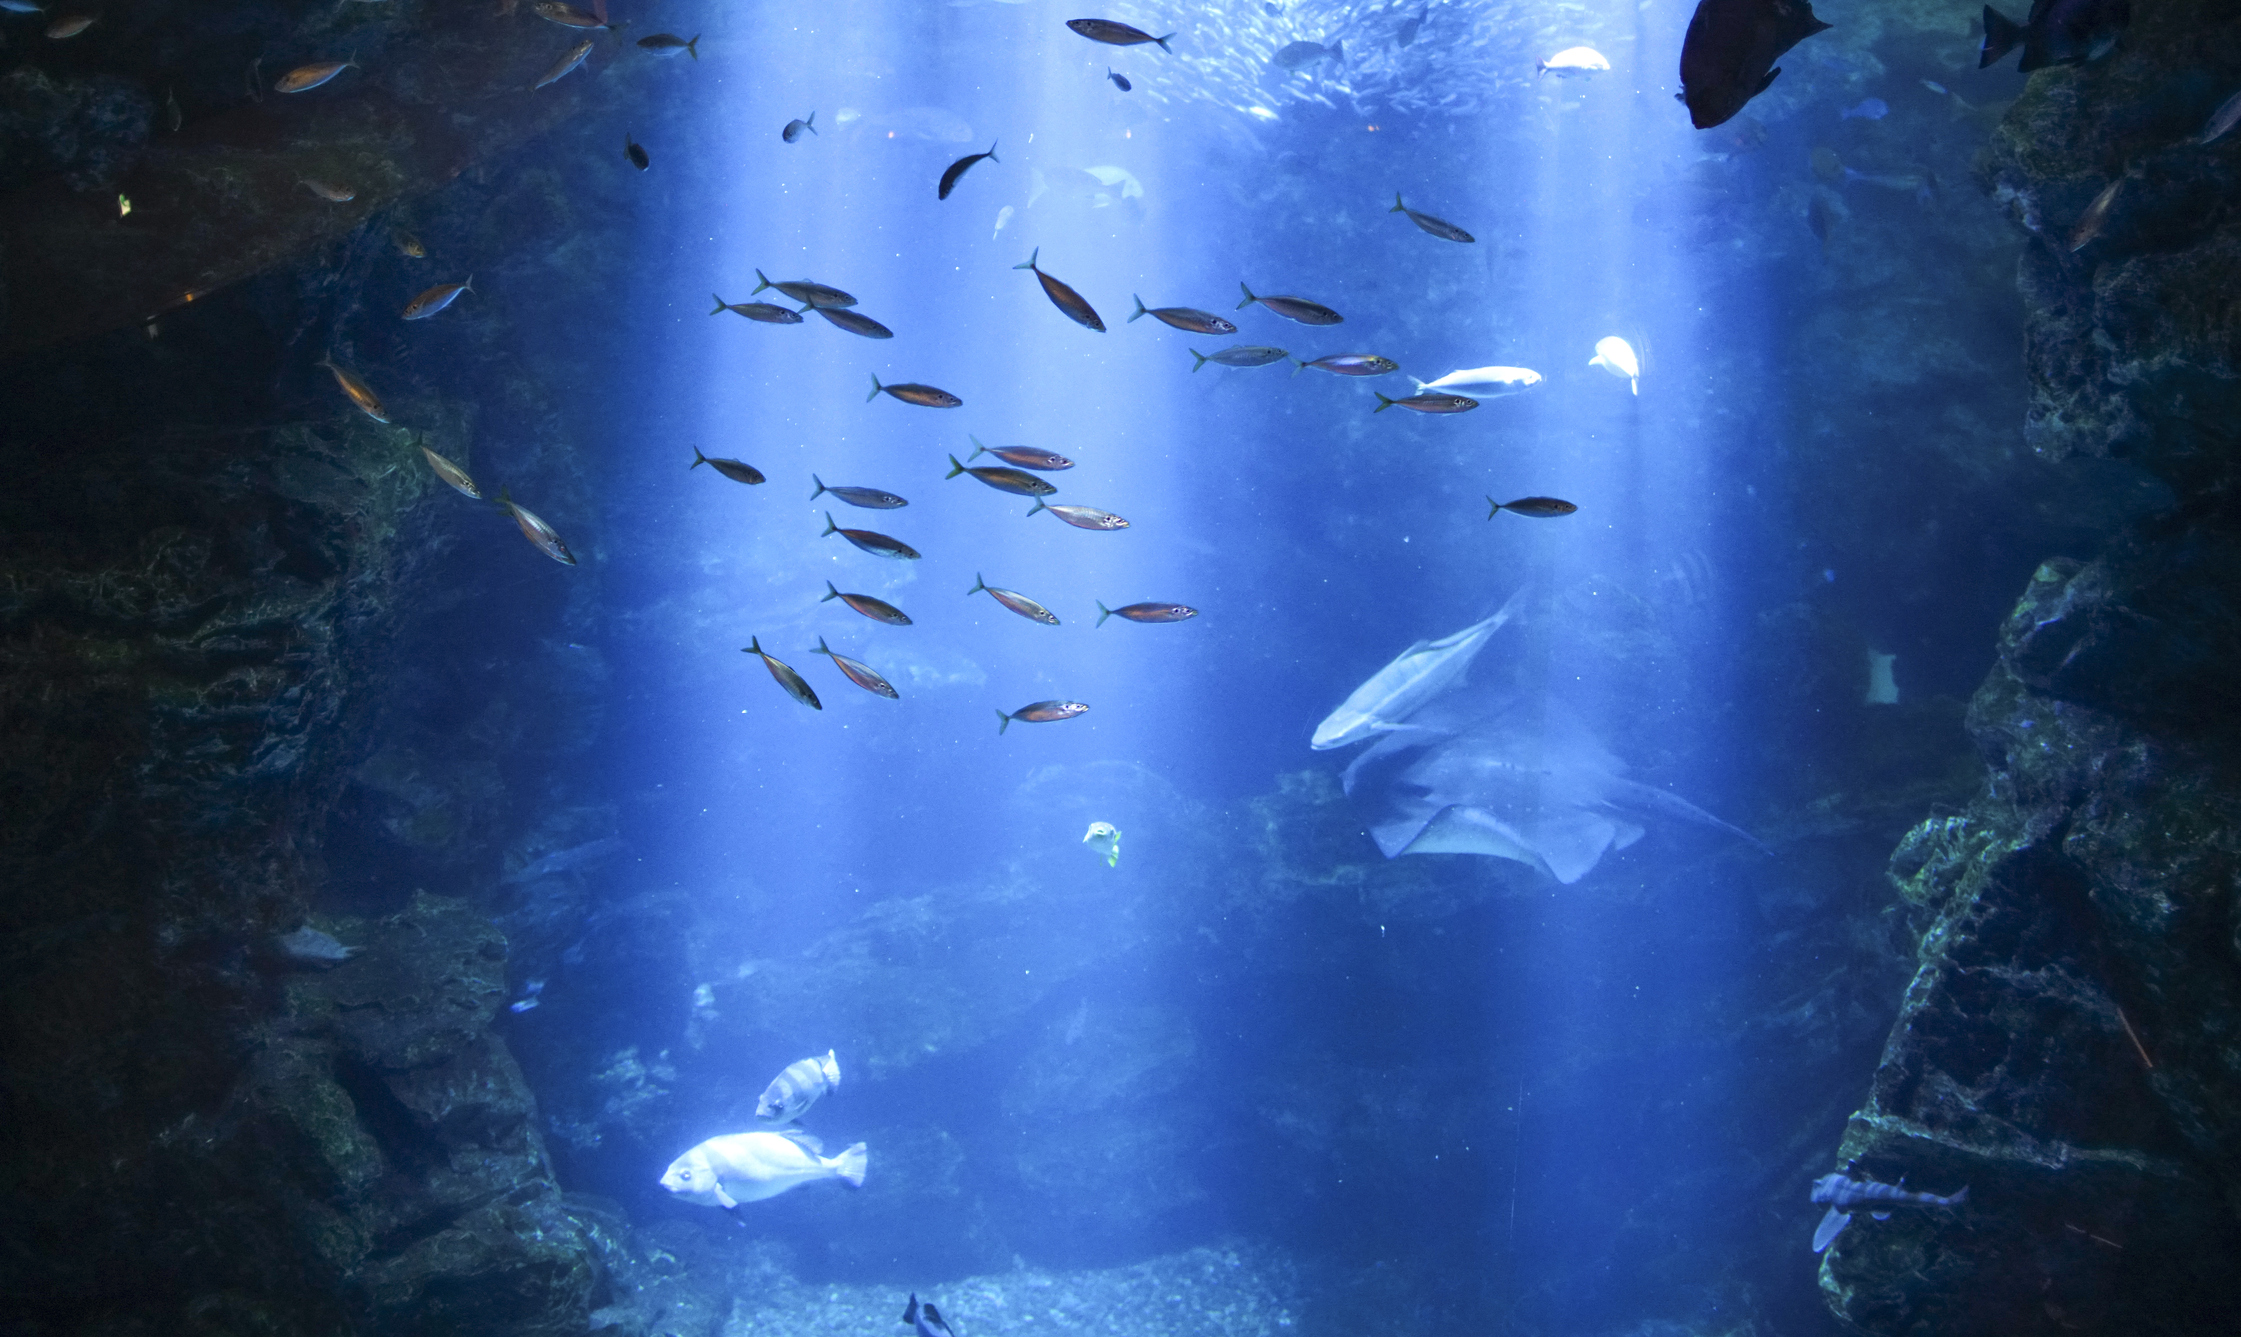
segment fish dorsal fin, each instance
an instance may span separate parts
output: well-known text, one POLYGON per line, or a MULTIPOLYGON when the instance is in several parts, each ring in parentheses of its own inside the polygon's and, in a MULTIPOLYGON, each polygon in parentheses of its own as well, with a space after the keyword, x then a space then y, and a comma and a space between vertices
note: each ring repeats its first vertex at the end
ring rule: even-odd
POLYGON ((812 1134, 798 1128, 786 1128, 777 1130, 778 1135, 814 1154, 822 1155, 822 1141, 812 1134))

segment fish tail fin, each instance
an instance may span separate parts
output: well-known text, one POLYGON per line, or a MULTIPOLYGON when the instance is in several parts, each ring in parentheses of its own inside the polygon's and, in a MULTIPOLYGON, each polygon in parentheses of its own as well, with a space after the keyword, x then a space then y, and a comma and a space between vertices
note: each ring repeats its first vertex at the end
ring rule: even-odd
POLYGON ((727 309, 728 304, 724 303, 720 296, 712 293, 712 297, 715 302, 715 308, 709 313, 711 316, 721 313, 727 309))
POLYGON ((1959 1205, 1967 1201, 1970 1187, 1965 1186, 1946 1200, 1946 1205, 1959 1205))
POLYGON ((1388 212, 1406 212, 1405 206, 1402 200, 1402 195, 1396 191, 1396 203, 1388 212))
POLYGON ((999 141, 992 140, 991 148, 987 155, 990 161, 996 162, 1000 163, 1000 159, 996 157, 996 148, 999 141))
POLYGON ((753 653, 759 655, 764 654, 759 647, 759 636, 751 636, 751 643, 749 647, 743 648, 743 653, 753 653))
POLYGON ((1111 610, 1104 605, 1099 601, 1095 601, 1099 609, 1099 614, 1095 626, 1102 626, 1103 622, 1111 615, 1111 610))
POLYGON ((697 49, 697 43, 701 36, 697 35, 687 43, 686 48, 690 56, 696 61, 698 60, 697 49))
POLYGON ((1339 40, 1332 43, 1330 53, 1334 62, 1343 63, 1343 42, 1339 40))
POLYGON ((1295 362, 1295 370, 1293 374, 1294 378, 1304 370, 1307 364, 1302 360, 1292 356, 1289 360, 1295 362))
POLYGON ((1196 361, 1192 369, 1193 373, 1202 368, 1210 359, 1193 348, 1188 350, 1196 361))
POLYGON ((812 495, 812 499, 824 494, 828 490, 817 475, 813 474, 813 481, 816 489, 812 495))
POLYGON ((866 1172, 868 1156, 866 1143, 858 1142, 843 1151, 830 1162, 836 1176, 852 1188, 860 1188, 866 1172))
POLYGON ((818 133, 814 124, 815 111, 813 110, 805 120, 805 127, 814 134, 818 133))
POLYGON ((977 436, 969 435, 969 440, 971 440, 976 448, 972 455, 967 459, 974 459, 986 451, 986 447, 977 440, 977 436))
POLYGON ((1034 505, 1027 514, 1030 517, 1037 512, 1049 509, 1042 498, 1038 497, 1034 505))
POLYGON ((952 478, 965 471, 965 466, 951 453, 948 457, 952 466, 951 470, 945 475, 945 479, 952 478))
POLYGON ((1987 68, 2002 59, 2023 40, 2026 30, 1988 5, 1983 10, 1984 36, 1981 47, 1979 69, 1987 68))
POLYGON ((1037 247, 1031 255, 1029 261, 1013 266, 1014 269, 1036 270, 1039 254, 1039 247, 1037 247))
POLYGON ((818 643, 814 652, 826 655, 829 657, 833 654, 827 645, 825 639, 820 635, 818 639, 818 643))
POLYGON ((1490 495, 1485 498, 1489 504, 1490 510, 1487 518, 1489 521, 1494 518, 1504 508, 1503 504, 1496 502, 1490 495))
POLYGON ((827 536, 834 533, 839 529, 833 521, 829 512, 824 512, 827 523, 827 529, 821 532, 820 537, 827 536))
POLYGON ((1250 290, 1249 286, 1241 280, 1240 285, 1245 297, 1238 303, 1237 308, 1241 310, 1259 300, 1250 290))
POLYGON ((1010 714, 999 709, 996 713, 998 713, 1000 720, 999 732, 1000 736, 1008 730, 1008 726, 1012 718, 1010 714))
POLYGON ((1178 34, 1172 32, 1166 36, 1153 38, 1154 42, 1165 52, 1172 54, 1171 48, 1168 45, 1169 41, 1178 34))
POLYGON ((702 464, 707 462, 707 458, 696 444, 694 447, 695 459, 692 465, 688 466, 688 468, 698 467, 702 464))
POLYGON ((828 579, 828 594, 820 597, 820 602, 829 601, 840 596, 836 586, 828 579))
POLYGON ((750 295, 758 294, 763 291, 774 286, 761 271, 757 268, 758 285, 752 290, 750 295))
POLYGON ((468 278, 462 285, 462 290, 468 292, 473 292, 472 283, 473 276, 471 273, 468 278))
POLYGON ((1373 391, 1380 402, 1378 408, 1372 413, 1381 412, 1394 405, 1397 401, 1390 397, 1386 396, 1381 392, 1373 391))
POLYGON ((1407 377, 1413 384, 1418 393, 1424 392, 1428 383, 1412 376, 1407 377))
POLYGON ((1132 294, 1136 309, 1133 315, 1127 318, 1127 323, 1131 323, 1148 312, 1141 300, 1140 295, 1132 294))
POLYGON ((968 596, 973 593, 982 592, 987 589, 984 582, 984 578, 980 573, 976 572, 976 582, 974 587, 968 591, 968 596))
POLYGON ((866 402, 868 403, 875 399, 882 390, 884 388, 878 380, 875 373, 871 376, 873 388, 867 396, 866 402))

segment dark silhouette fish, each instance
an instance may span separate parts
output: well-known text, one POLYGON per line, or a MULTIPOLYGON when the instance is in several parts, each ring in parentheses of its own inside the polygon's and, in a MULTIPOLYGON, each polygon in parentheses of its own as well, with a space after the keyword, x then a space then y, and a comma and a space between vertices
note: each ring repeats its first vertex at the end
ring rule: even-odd
POLYGON ((962 473, 970 474, 991 488, 1024 496, 1039 497, 1055 494, 1055 486, 1031 474, 1015 468, 987 466, 970 466, 961 462, 952 454, 949 458, 953 468, 944 478, 953 478, 962 473))
POLYGON ((1101 43, 1118 46, 1127 46, 1150 43, 1159 45, 1163 51, 1172 52, 1168 44, 1175 32, 1158 38, 1129 25, 1110 20, 1090 18, 1067 21, 1066 26, 1081 36, 1101 43))
POLYGON ((1108 78, 1120 91, 1127 92, 1132 91, 1132 85, 1127 78, 1116 73, 1108 66, 1108 78))
POLYGON ((917 560, 921 556, 916 550, 896 539, 873 531, 837 527, 828 511, 825 515, 828 526, 819 537, 837 533, 860 550, 876 556, 897 560, 917 560))
POLYGON ((760 649, 758 637, 751 637, 751 645, 742 651, 757 654, 775 681, 794 699, 810 708, 822 710, 821 703, 812 688, 794 669, 760 649))
POLYGON ((852 506, 870 509, 898 509, 908 505, 906 500, 894 494, 877 489, 865 487, 824 485, 818 477, 813 474, 813 482, 816 486, 812 499, 829 492, 852 506))
POLYGON ((1090 709, 1086 704, 1060 700, 1050 700, 1032 703, 1013 712, 997 711, 1001 721, 999 729, 1000 735, 1006 731, 1010 722, 1051 722, 1075 718, 1090 709))
POLYGON ((1365 354, 1330 355, 1310 361, 1294 360, 1296 364, 1294 375, 1310 367, 1336 374, 1356 377, 1379 376, 1398 370, 1399 364, 1382 356, 1365 354))
POLYGON ((931 1302, 921 1306, 913 1292, 901 1321, 916 1328, 917 1337, 955 1337, 950 1328, 931 1302))
POLYGON ((673 54, 679 50, 686 51, 696 62, 698 35, 688 41, 668 33, 657 33, 638 40, 637 45, 641 48, 660 54, 673 54))
POLYGON ((820 308, 835 307, 853 307, 858 303, 856 298, 836 288, 806 280, 786 281, 771 281, 757 268, 758 285, 751 291, 751 295, 767 289, 775 289, 790 299, 803 304, 820 308))
POLYGON ((1343 321, 1343 317, 1333 310, 1316 302, 1289 296, 1262 297, 1252 293, 1249 287, 1241 281, 1244 297, 1238 305, 1238 310, 1257 302, 1280 316, 1300 323, 1314 325, 1334 325, 1343 321))
POLYGON ((988 592, 998 602, 1006 608, 1028 619, 1050 626, 1061 625, 1058 617, 1037 601, 1011 590, 988 586, 980 575, 976 572, 976 584, 968 593, 988 592))
POLYGON ((1765 91, 1781 71, 1773 63, 1797 43, 1832 26, 1815 18, 1809 0, 1701 0, 1687 30, 1680 65, 1683 92, 1675 95, 1688 106, 1694 127, 1707 130, 1731 119, 1752 98, 1765 91))
POLYGON ((966 171, 983 159, 1000 162, 995 153, 997 143, 992 141, 991 149, 984 153, 974 154, 958 159, 946 168, 939 181, 937 195, 938 200, 946 200, 966 171))
POLYGON ((1449 414, 1465 412, 1477 408, 1480 401, 1465 396, 1440 393, 1421 393, 1403 398, 1391 398, 1379 392, 1377 396, 1380 402, 1373 414, 1395 406, 1426 414, 1449 414))
POLYGON ((1489 511, 1488 520, 1493 519, 1498 512, 1507 511, 1531 518, 1552 518, 1574 514, 1578 508, 1575 504, 1560 499, 1545 497, 1527 497, 1501 504, 1488 495, 1489 511))
POLYGON ((788 122, 781 132, 783 142, 794 144, 805 130, 812 134, 816 134, 814 123, 814 111, 805 119, 795 119, 788 122))
POLYGON ((809 308, 837 327, 863 337, 878 339, 893 338, 893 332, 881 323, 856 311, 841 307, 817 305, 809 308))
POLYGON ((1140 297, 1132 294, 1137 309, 1127 320, 1131 322, 1147 314, 1174 328, 1188 332, 1213 335, 1225 335, 1237 332, 1237 327, 1225 318, 1193 308, 1173 307, 1149 309, 1144 306, 1140 297))
POLYGON ((1027 513, 1030 517, 1037 512, 1046 510, 1071 526, 1089 530, 1114 531, 1130 527, 1130 523, 1120 516, 1090 507, 1069 505, 1051 505, 1039 497, 1034 507, 1027 513))
POLYGON ((903 402, 929 408, 959 408, 963 401, 956 396, 936 387, 915 383, 882 384, 873 374, 873 390, 867 397, 867 403, 883 392, 903 402))
POLYGON ((1336 41, 1327 47, 1312 41, 1296 40, 1278 49, 1271 58, 1271 63, 1291 74, 1327 59, 1337 63, 1343 63, 1342 42, 1336 41))
POLYGON ((1154 602, 1142 602, 1109 609, 1098 600, 1099 615, 1096 625, 1101 626, 1108 617, 1116 615, 1138 623, 1170 623, 1183 621, 1198 616, 1198 611, 1185 605, 1154 602))
POLYGON ((1987 5, 1983 13, 1984 34, 1978 68, 1988 68, 2020 45, 2024 51, 2017 67, 2025 74, 2052 65, 2078 63, 2099 57, 2112 48, 2131 19, 2130 0, 2035 0, 2025 23, 2020 26, 1987 5))
POLYGON ((1404 20, 1396 34, 1397 45, 1404 48, 1410 46, 1418 35, 1422 25, 1428 18, 1429 10, 1427 5, 1419 15, 1404 20))
POLYGON ((970 437, 977 449, 968 459, 977 458, 980 453, 989 453, 1008 463, 1022 468, 1043 471, 1058 471, 1074 468, 1074 461, 1054 453, 1025 447, 987 447, 978 442, 977 437, 970 437))
POLYGON ((711 294, 716 304, 709 314, 713 315, 728 310, 748 319, 765 323, 786 324, 802 324, 803 315, 788 308, 761 302, 734 304, 725 303, 721 297, 711 294))
POLYGON ((912 626, 912 620, 899 609, 883 600, 865 594, 841 592, 828 580, 828 594, 821 597, 820 602, 838 598, 853 610, 870 619, 890 625, 899 626, 912 626))
POLYGON ((1396 192, 1396 203, 1389 212, 1401 212, 1420 229, 1433 236, 1460 243, 1475 243, 1475 237, 1466 231, 1437 217, 1408 208, 1403 202, 1400 194, 1396 192))
POLYGON ((1104 323, 1089 303, 1067 284, 1041 271, 1037 265, 1039 246, 1031 255, 1030 260, 1014 266, 1015 269, 1025 269, 1033 271, 1048 299, 1066 316, 1082 326, 1101 333, 1107 331, 1104 323))
POLYGON ((1290 357, 1287 350, 1266 346, 1250 346, 1240 345, 1220 350, 1212 355, 1199 354, 1194 348, 1190 350, 1196 361, 1192 369, 1194 373, 1210 361, 1227 366, 1243 368, 1266 366, 1290 357))
POLYGON ((625 151, 627 160, 637 169, 643 171, 650 167, 650 159, 644 147, 640 145, 626 132, 625 151))
POLYGON ((705 463, 710 465, 720 474, 742 484, 759 485, 766 481, 765 475, 750 465, 735 459, 707 457, 695 446, 695 460, 689 468, 696 468, 705 463))
POLYGON ((883 676, 863 662, 831 651, 821 636, 815 652, 828 656, 849 680, 865 690, 892 699, 899 699, 899 693, 883 676))

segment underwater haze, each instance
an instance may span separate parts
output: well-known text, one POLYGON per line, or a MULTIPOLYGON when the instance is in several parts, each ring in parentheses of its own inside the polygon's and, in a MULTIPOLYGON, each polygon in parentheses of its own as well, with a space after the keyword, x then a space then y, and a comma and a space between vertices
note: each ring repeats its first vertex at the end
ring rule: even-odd
MULTIPOLYGON (((2046 251, 1978 180, 2024 75, 1990 67, 1975 3, 1830 1, 1818 30, 1736 76, 1743 109, 1700 131, 1681 101, 1683 50, 1788 0, 1250 0, 1077 12, 1040 0, 519 4, 447 14, 392 0, 169 37, 184 111, 135 93, 144 164, 77 167, 106 227, 170 227, 165 181, 220 179, 241 210, 219 280, 123 316, 58 350, 12 335, 17 458, 104 436, 225 484, 99 500, 130 458, 9 502, 19 553, 119 551, 113 574, 55 583, 104 617, 151 619, 152 665, 272 643, 270 668, 150 669, 160 723, 84 745, 206 759, 148 859, 236 889, 166 938, 213 1028, 167 1048, 183 1097, 121 1094, 165 1193, 251 1202, 164 1264, 141 1316, 213 1332, 799 1334, 1810 1334, 2038 1329, 1907 1324, 1865 1271, 1912 1249, 1969 1252, 2002 1190, 1958 1145, 1869 1119, 1936 902, 1904 888, 1986 784, 1978 692, 2017 596, 2175 501, 2168 479, 2113 454, 2058 460, 2028 443, 2018 259, 2046 251), (245 573, 217 594, 171 574, 236 560, 245 573)), ((0 105, 83 106, 143 57, 1 13, 0 105)), ((88 1265, 37 1305, 25 1333, 69 1332, 102 1303, 88 1265)), ((2065 1247, 2116 1249, 2110 1218, 2033 1205, 2065 1247)), ((20 1170, 23 1230, 61 1217, 20 1170)), ((2010 1269, 2017 1312, 2064 1314, 2010 1269)))

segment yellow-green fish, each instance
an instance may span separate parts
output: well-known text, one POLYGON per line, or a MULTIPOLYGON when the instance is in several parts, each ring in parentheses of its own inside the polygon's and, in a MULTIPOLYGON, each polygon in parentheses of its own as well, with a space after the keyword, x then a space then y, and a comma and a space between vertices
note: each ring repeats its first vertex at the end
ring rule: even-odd
POLYGON ((1082 842, 1090 845, 1093 853, 1102 855, 1109 867, 1116 867, 1120 848, 1120 831, 1108 822, 1098 821, 1090 824, 1082 842))
POLYGON ((388 423, 390 420, 382 403, 361 378, 332 362, 331 358, 322 360, 317 364, 329 369, 340 387, 357 408, 377 422, 388 423))

